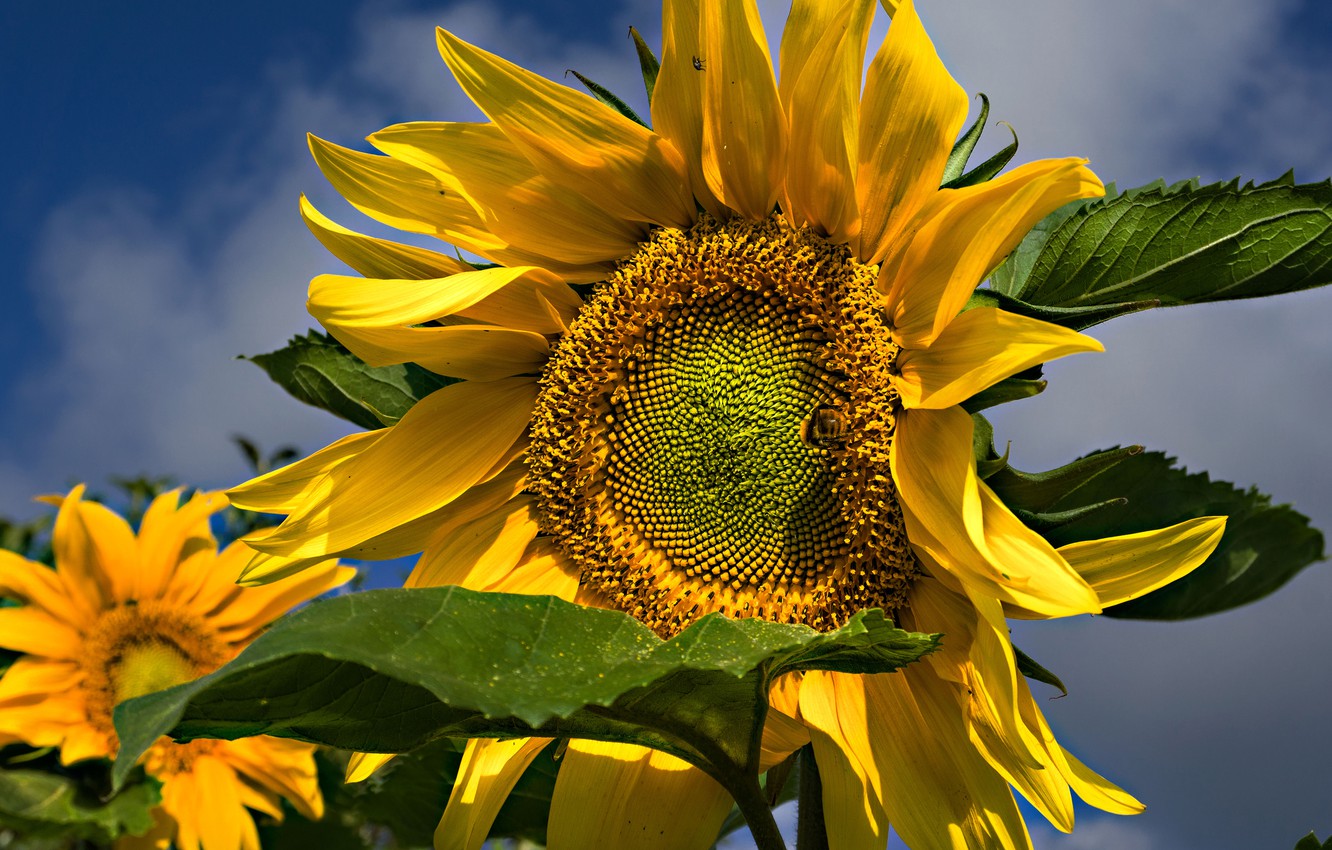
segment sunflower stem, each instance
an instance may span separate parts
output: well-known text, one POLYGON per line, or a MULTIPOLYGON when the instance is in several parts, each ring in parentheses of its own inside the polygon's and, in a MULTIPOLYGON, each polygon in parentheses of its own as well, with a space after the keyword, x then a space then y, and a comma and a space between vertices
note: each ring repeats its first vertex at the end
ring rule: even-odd
POLYGON ((745 781, 733 784, 729 789, 748 826, 757 850, 787 850, 786 845, 774 818, 772 809, 768 805, 763 791, 756 779, 747 777, 745 781))
POLYGON ((796 846, 797 850, 829 850, 822 799, 822 786, 812 746, 806 746, 800 752, 798 758, 799 766, 797 816, 797 833, 796 846))

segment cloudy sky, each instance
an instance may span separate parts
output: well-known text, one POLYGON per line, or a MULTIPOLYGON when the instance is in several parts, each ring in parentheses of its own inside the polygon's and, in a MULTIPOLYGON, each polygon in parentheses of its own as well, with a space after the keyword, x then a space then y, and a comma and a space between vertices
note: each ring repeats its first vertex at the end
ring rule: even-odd
MULTIPOLYGON (((403 120, 475 118, 437 57, 432 29, 438 24, 553 77, 572 67, 642 101, 627 26, 632 23, 657 43, 659 13, 650 0, 422 4, 348 0, 283 5, 240 0, 214 4, 5 4, 0 13, 1 100, 13 143, 0 196, 0 243, 7 261, 0 332, 0 516, 33 517, 32 495, 116 474, 169 474, 203 486, 225 486, 246 475, 231 434, 312 450, 349 430, 341 422, 289 399, 240 355, 270 351, 311 325, 303 310, 305 284, 313 274, 336 270, 296 217, 298 193, 346 224, 363 224, 326 186, 305 152, 306 131, 352 146, 380 126, 403 120)), ((960 83, 993 99, 992 119, 1011 122, 1023 141, 1019 159, 1080 153, 1121 186, 1185 177, 1270 179, 1293 167, 1302 181, 1332 176, 1332 52, 1332 8, 1323 0, 1006 0, 922 0, 922 15, 960 83)), ((1078 830, 1068 838, 1032 823, 1037 848, 1139 850, 1288 848, 1306 831, 1332 834, 1332 783, 1326 717, 1332 689, 1326 658, 1332 643, 1332 571, 1319 564, 1262 604, 1182 625, 1091 619, 1023 626, 1016 637, 1026 650, 1064 678, 1071 695, 1046 706, 1066 745, 1148 803, 1144 816, 1120 820, 1081 810, 1078 830)), ((1332 528, 1332 486, 1325 435, 1332 356, 1332 290, 1257 302, 1208 306, 1125 318, 1096 330, 1108 351, 1056 363, 1046 395, 995 415, 1000 440, 1011 440, 1015 466, 1043 469, 1100 446, 1134 442, 1176 453, 1188 466, 1292 502, 1324 529, 1332 528)), ((783 11, 768 3, 764 11, 775 44, 783 11)), ((983 153, 1008 140, 1005 129, 993 128, 983 153)))

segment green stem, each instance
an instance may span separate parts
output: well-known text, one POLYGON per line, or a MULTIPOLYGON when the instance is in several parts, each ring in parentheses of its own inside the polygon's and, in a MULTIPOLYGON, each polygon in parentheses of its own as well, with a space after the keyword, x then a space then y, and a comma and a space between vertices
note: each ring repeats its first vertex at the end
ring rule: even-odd
POLYGON ((807 746, 801 750, 798 758, 800 769, 798 782, 797 837, 797 850, 829 850, 822 801, 822 786, 812 746, 807 746))
POLYGON ((767 805, 763 791, 756 780, 750 779, 729 788, 738 807, 745 818, 757 850, 786 850, 786 845, 774 818, 772 809, 767 805))

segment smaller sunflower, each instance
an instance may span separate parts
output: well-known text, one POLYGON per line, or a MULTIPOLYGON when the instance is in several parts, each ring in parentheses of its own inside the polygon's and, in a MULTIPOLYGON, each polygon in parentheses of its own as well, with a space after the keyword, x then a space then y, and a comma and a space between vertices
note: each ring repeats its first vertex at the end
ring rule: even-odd
MULTIPOLYGON (((37 747, 58 747, 63 764, 115 755, 118 745, 111 713, 120 702, 194 679, 228 662, 278 615, 348 580, 354 571, 328 560, 293 579, 253 589, 233 584, 251 551, 237 542, 219 552, 208 518, 228 505, 222 494, 200 493, 180 505, 178 491, 156 497, 145 514, 137 536, 125 521, 101 504, 84 500, 82 484, 66 496, 47 499, 59 507, 53 535, 55 570, 0 549, 0 597, 19 601, 20 606, 0 608, 0 647, 24 653, 0 678, 0 744, 18 741, 37 747)), ((311 745, 266 736, 233 741, 200 740, 179 745, 163 737, 144 756, 145 770, 163 783, 157 826, 145 837, 120 839, 117 849, 176 846, 182 850, 259 850, 259 839, 250 808, 281 819, 281 797, 312 820, 323 815, 311 745)))

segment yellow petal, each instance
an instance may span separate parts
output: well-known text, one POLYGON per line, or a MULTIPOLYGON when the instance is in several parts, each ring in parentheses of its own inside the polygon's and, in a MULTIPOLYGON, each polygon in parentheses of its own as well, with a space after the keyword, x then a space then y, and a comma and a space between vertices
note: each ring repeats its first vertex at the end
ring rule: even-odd
POLYGON ((633 745, 572 739, 565 753, 552 797, 548 829, 549 845, 553 848, 634 848, 638 850, 699 850, 712 845, 732 804, 730 796, 717 782, 697 768, 666 753, 633 745))
POLYGON ((884 847, 890 825, 883 803, 885 793, 884 782, 890 778, 882 775, 872 752, 877 743, 871 739, 866 709, 864 685, 861 677, 813 670, 806 675, 800 689, 800 714, 808 727, 822 786, 822 799, 829 846, 833 848, 861 848, 884 847))
POLYGON ((708 186, 703 174, 702 157, 703 76, 695 62, 702 66, 699 24, 699 0, 666 0, 663 4, 663 46, 659 72, 652 95, 651 112, 654 129, 683 155, 692 192, 700 205, 715 217, 723 218, 723 208, 708 186))
POLYGON ((661 137, 585 94, 552 82, 474 46, 441 29, 437 31, 439 51, 466 93, 536 167, 540 174, 630 221, 644 221, 667 227, 687 228, 694 220, 694 202, 688 190, 682 155, 661 137))
POLYGON ((887 293, 885 303, 897 342, 907 348, 927 348, 960 312, 976 286, 1009 254, 1037 221, 1066 202, 1103 195, 1103 184, 1085 165, 1086 159, 1072 158, 1031 162, 995 179, 972 187, 936 191, 921 211, 917 225, 909 240, 887 258, 880 270, 879 288, 887 293))
POLYGON ((1141 813, 1145 808, 1143 804, 1125 791, 1090 769, 1069 752, 1061 747, 1059 751, 1063 757, 1061 768, 1073 789, 1083 801, 1101 810, 1120 815, 1133 815, 1141 813))
POLYGON ((947 590, 931 578, 921 578, 913 585, 909 611, 914 620, 908 628, 945 634, 943 650, 932 653, 925 659, 940 679, 961 685, 967 692, 967 714, 973 743, 990 765, 1065 833, 1073 828, 1073 807, 1068 785, 1054 767, 1041 739, 1028 728, 1020 713, 1019 699, 1031 699, 1020 679, 999 601, 978 594, 970 599, 947 590))
POLYGON ((353 753, 349 759, 344 781, 349 784, 359 782, 368 778, 378 769, 397 756, 393 753, 353 753))
POLYGON ((256 736, 219 743, 218 756, 250 782, 267 791, 285 797, 306 819, 317 820, 323 816, 324 809, 314 757, 315 747, 309 743, 266 736, 256 736))
POLYGON ((358 210, 382 223, 401 230, 435 236, 478 254, 489 256, 506 248, 506 243, 489 231, 474 208, 455 186, 447 185, 427 172, 392 158, 353 151, 310 135, 308 139, 310 149, 319 168, 337 191, 358 210))
POLYGON ((30 561, 11 551, 0 549, 0 599, 9 599, 39 608, 67 625, 76 628, 86 620, 77 607, 71 603, 66 590, 55 571, 38 562, 30 561))
POLYGON ((978 308, 963 312, 953 319, 929 348, 903 350, 896 361, 901 374, 895 382, 905 407, 939 409, 954 406, 1003 379, 1034 365, 1079 352, 1104 350, 1100 342, 1090 337, 1056 325, 993 308, 978 308))
MULTIPOLYGON (((226 604, 211 613, 209 621, 227 641, 240 644, 246 643, 276 619, 296 607, 350 581, 357 574, 353 567, 339 567, 334 560, 304 570, 299 576, 257 587, 236 588, 226 604)), ((243 563, 247 549, 244 543, 238 541, 229 546, 226 554, 234 553, 238 561, 243 563)), ((224 580, 228 574, 219 569, 224 580)))
POLYGON ((310 557, 345 550, 447 504, 471 487, 510 449, 526 427, 537 392, 534 380, 512 378, 491 382, 462 382, 445 387, 420 400, 382 439, 322 478, 314 496, 269 536, 251 544, 261 551, 292 557, 310 557))
POLYGON ((179 505, 179 492, 173 491, 158 496, 149 505, 140 524, 138 536, 139 564, 135 577, 135 599, 159 597, 179 578, 180 565, 194 557, 212 555, 218 547, 210 529, 210 517, 227 507, 228 501, 221 492, 197 492, 183 505, 179 505))
POLYGON ((816 0, 802 0, 793 4, 782 42, 781 65, 781 102, 789 118, 790 138, 783 208, 796 224, 807 223, 836 243, 848 242, 859 233, 860 223, 856 187, 861 75, 869 27, 875 6, 874 0, 854 0, 840 7, 816 0))
POLYGON ((380 439, 388 431, 384 429, 350 434, 300 460, 250 480, 226 492, 231 504, 240 509, 259 512, 284 514, 294 512, 313 492, 318 482, 331 470, 360 453, 380 439))
POLYGON ((550 538, 537 538, 529 544, 511 570, 484 587, 478 588, 486 591, 538 595, 552 595, 568 601, 575 601, 579 589, 580 569, 565 556, 550 538))
POLYGON ((940 679, 928 665, 914 664, 896 673, 863 676, 871 753, 883 778, 884 806, 896 832, 912 850, 957 850, 980 847, 1007 850, 1030 850, 1030 839, 1008 786, 975 749, 969 737, 958 686, 940 679))
POLYGON ((549 356, 549 347, 541 334, 486 325, 450 325, 438 327, 387 327, 344 326, 327 321, 326 329, 357 356, 373 367, 412 362, 441 375, 467 380, 485 381, 522 374, 539 374, 549 356))
POLYGON ((887 256, 925 203, 938 189, 946 161, 969 108, 965 93, 949 75, 918 18, 912 2, 905 0, 894 17, 883 43, 870 66, 861 103, 856 187, 861 226, 856 253, 863 262, 878 262, 887 256))
POLYGON ((457 585, 474 589, 482 589, 492 584, 515 566, 536 536, 538 529, 534 498, 521 495, 500 509, 470 522, 448 535, 441 537, 423 553, 407 582, 407 587, 429 587, 445 585, 457 585))
POLYGON ((203 805, 200 810, 186 814, 178 811, 170 812, 178 821, 185 817, 194 817, 201 843, 205 849, 240 850, 244 828, 242 821, 250 819, 240 800, 238 782, 233 771, 220 759, 208 755, 197 759, 191 767, 191 772, 200 789, 203 805))
POLYGON ((503 740, 477 738, 468 741, 447 806, 434 834, 434 850, 478 850, 482 845, 501 806, 524 771, 551 739, 543 738, 519 738, 503 740))
POLYGON ((82 656, 84 643, 79 631, 64 622, 37 608, 25 606, 0 608, 0 647, 18 652, 46 658, 77 660, 82 656))
POLYGON ((781 190, 787 155, 786 119, 779 99, 763 26, 754 0, 727 0, 723 2, 704 2, 700 11, 699 73, 703 78, 702 123, 702 165, 705 182, 721 203, 749 219, 763 219, 771 212, 781 190))
MULTIPOLYGON (((441 184, 463 193, 490 232, 515 249, 573 267, 588 266, 604 272, 615 261, 632 254, 648 229, 641 223, 630 222, 603 209, 585 197, 555 183, 539 173, 521 151, 493 124, 419 122, 392 126, 371 135, 369 141, 390 156, 438 179, 441 184)), ((534 265, 552 266, 545 260, 534 265)))
POLYGON ((337 258, 364 276, 370 278, 417 279, 441 278, 471 268, 460 260, 415 246, 401 244, 356 233, 330 220, 317 210, 302 193, 300 197, 300 213, 307 226, 319 241, 337 258))
POLYGON ((965 411, 955 407, 942 410, 910 410, 899 416, 890 461, 904 511, 909 538, 918 551, 926 553, 968 587, 980 589, 1002 601, 1042 611, 1048 616, 1068 616, 1101 611, 1095 592, 1040 535, 1023 525, 976 474, 972 456, 972 419, 965 411))
POLYGON ((1136 598, 1185 576, 1203 563, 1219 543, 1225 530, 1226 516, 1191 519, 1163 529, 1069 544, 1059 548, 1059 552, 1096 591, 1103 606, 1107 607, 1136 598))

